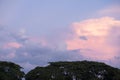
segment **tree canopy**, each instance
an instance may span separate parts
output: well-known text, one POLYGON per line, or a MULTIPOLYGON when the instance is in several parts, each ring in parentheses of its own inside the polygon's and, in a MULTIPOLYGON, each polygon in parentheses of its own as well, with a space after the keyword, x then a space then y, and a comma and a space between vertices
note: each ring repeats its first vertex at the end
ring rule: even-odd
POLYGON ((20 66, 16 64, 11 62, 1 61, 0 62, 0 80, 22 80, 23 76, 24 78, 24 72, 20 70, 23 68, 21 67, 20 66))
POLYGON ((120 80, 120 70, 116 68, 114 68, 110 66, 103 63, 88 61, 78 61, 76 62, 50 62, 50 65, 49 65, 45 67, 37 67, 26 74, 26 80, 120 80))
POLYGON ((22 67, 17 64, 11 62, 1 61, 0 62, 0 80, 22 80, 22 79, 24 76, 26 80, 120 80, 120 69, 115 68, 110 66, 103 63, 90 61, 83 61, 69 62, 63 61, 65 62, 50 62, 48 66, 44 67, 39 67, 39 66, 34 69, 30 71, 25 75, 23 71, 21 71, 22 67))

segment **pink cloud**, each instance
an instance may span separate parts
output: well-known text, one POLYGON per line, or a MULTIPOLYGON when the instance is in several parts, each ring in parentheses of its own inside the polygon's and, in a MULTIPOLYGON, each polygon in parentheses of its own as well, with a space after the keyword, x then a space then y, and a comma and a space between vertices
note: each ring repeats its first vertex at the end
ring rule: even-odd
POLYGON ((23 45, 16 42, 9 42, 3 45, 4 50, 5 49, 10 48, 19 48, 23 45))
MULTIPOLYGON (((113 29, 114 31, 114 26, 119 27, 118 29, 120 29, 120 24, 120 20, 115 20, 114 18, 110 17, 101 17, 103 18, 94 19, 90 19, 79 22, 74 22, 72 25, 71 29, 73 34, 71 34, 72 38, 70 40, 70 38, 66 40, 67 48, 69 50, 82 49, 79 51, 81 51, 83 56, 87 57, 94 58, 102 60, 107 60, 112 58, 116 55, 117 55, 118 46, 116 47, 112 45, 111 44, 111 43, 115 43, 115 40, 117 39, 111 39, 114 38, 118 38, 113 36, 117 35, 115 34, 111 35, 110 31, 113 29), (80 39, 80 36, 83 36, 87 38, 87 40, 80 39), (89 49, 88 51, 86 50, 89 49), (89 51, 90 50, 92 51, 89 51)), ((120 30, 117 30, 119 31, 120 31, 120 30)))

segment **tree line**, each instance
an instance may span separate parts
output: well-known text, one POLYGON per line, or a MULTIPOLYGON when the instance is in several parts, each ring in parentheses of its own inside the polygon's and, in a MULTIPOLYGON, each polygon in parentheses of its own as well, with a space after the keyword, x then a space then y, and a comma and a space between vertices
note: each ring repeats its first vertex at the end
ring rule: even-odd
POLYGON ((25 79, 26 80, 120 80, 120 69, 116 68, 110 66, 105 64, 105 63, 90 61, 79 61, 69 62, 65 61, 59 62, 49 62, 49 65, 45 67, 42 67, 38 66, 32 70, 30 71, 26 74, 23 72, 23 68, 19 65, 12 62, 2 61, 0 61, 0 80, 21 80, 25 79))

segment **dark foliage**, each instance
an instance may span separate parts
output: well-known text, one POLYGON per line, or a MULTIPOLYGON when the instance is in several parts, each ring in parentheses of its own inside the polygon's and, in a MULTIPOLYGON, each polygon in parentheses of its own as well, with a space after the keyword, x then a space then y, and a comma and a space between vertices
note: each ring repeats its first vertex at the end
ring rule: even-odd
POLYGON ((21 71, 22 67, 21 67, 18 65, 11 62, 1 61, 0 62, 0 80, 22 80, 22 79, 24 76, 24 72, 21 71))
POLYGON ((114 68, 110 66, 103 63, 94 62, 90 61, 80 61, 76 62, 50 62, 50 65, 49 65, 45 67, 37 67, 26 74, 26 80, 120 80, 120 70, 116 68, 114 68))

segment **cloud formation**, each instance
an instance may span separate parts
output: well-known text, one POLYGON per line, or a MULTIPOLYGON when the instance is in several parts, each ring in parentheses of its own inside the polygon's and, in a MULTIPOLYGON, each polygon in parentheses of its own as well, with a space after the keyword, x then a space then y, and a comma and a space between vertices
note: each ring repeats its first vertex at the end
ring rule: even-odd
POLYGON ((86 57, 89 57, 94 59, 103 60, 108 60, 114 58, 117 54, 118 56, 118 52, 120 49, 119 43, 120 39, 120 20, 117 20, 111 17, 101 17, 103 18, 90 19, 79 22, 75 22, 73 23, 71 28, 73 31, 71 35, 73 37, 70 39, 66 40, 67 48, 69 50, 79 49, 81 50, 80 53, 81 54, 86 57), (79 37, 83 36, 88 39, 86 40, 84 40, 79 37), (114 46, 112 45, 113 43, 114 45, 114 46))
POLYGON ((5 44, 4 43, 3 48, 7 49, 5 48, 19 48, 23 45, 16 42, 10 42, 5 44))
POLYGON ((30 44, 25 44, 25 45, 18 48, 14 47, 16 48, 9 48, 5 49, 1 48, 0 53, 0 60, 4 60, 11 61, 18 63, 24 67, 25 67, 25 71, 26 69, 27 71, 35 67, 36 66, 40 65, 42 66, 47 65, 48 62, 59 61, 71 61, 78 60, 82 60, 84 59, 80 54, 79 55, 77 50, 71 50, 67 51, 69 50, 63 51, 53 50, 53 49, 46 47, 44 47, 38 44, 28 43, 30 44))
POLYGON ((45 65, 49 62, 54 61, 69 61, 78 60, 82 60, 83 58, 79 53, 78 55, 78 50, 60 50, 60 48, 58 49, 54 48, 48 45, 51 44, 51 45, 53 44, 46 42, 49 41, 43 38, 35 37, 31 36, 27 36, 23 31, 18 31, 17 33, 6 29, 2 29, 0 32, 3 35, 0 35, 1 39, 3 37, 4 40, 2 41, 0 41, 0 44, 2 44, 0 47, 0 60, 3 60, 12 61, 21 65, 26 68, 24 69, 27 71, 36 66, 41 65, 41 66, 45 65))
POLYGON ((118 18, 120 18, 119 13, 120 15, 120 5, 118 4, 114 5, 112 5, 107 7, 103 9, 98 11, 97 13, 100 15, 105 16, 110 16, 118 18))
POLYGON ((0 34, 1 32, 0 36, 1 40, 0 41, 1 46, 0 47, 0 60, 4 60, 11 61, 18 63, 24 67, 26 71, 31 70, 29 69, 36 67, 34 66, 42 65, 42 66, 47 64, 47 62, 56 61, 66 61, 85 60, 93 60, 102 61, 107 63, 116 67, 120 67, 118 64, 120 60, 120 31, 120 20, 117 20, 111 17, 101 17, 103 18, 90 19, 79 22, 74 22, 71 27, 72 32, 68 31, 67 30, 63 36, 63 32, 61 32, 60 38, 60 40, 57 39, 59 38, 54 37, 53 43, 51 39, 52 38, 41 37, 29 36, 25 34, 25 30, 21 30, 17 32, 11 31, 5 28, 1 27, 0 34))

